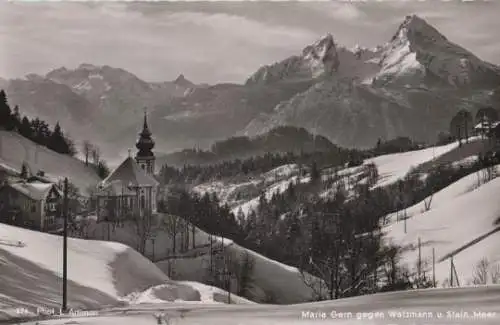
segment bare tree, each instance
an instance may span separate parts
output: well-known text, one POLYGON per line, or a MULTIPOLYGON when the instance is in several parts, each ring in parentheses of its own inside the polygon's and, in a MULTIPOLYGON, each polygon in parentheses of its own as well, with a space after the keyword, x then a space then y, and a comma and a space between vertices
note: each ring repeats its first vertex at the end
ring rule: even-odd
POLYGON ((91 152, 92 156, 92 160, 93 164, 97 166, 99 164, 101 157, 101 155, 100 148, 94 145, 93 147, 92 145, 92 150, 91 152))
POLYGON ((433 192, 430 196, 424 199, 424 211, 426 212, 430 210, 432 201, 434 194, 433 192))
POLYGON ((145 254, 146 243, 149 238, 153 235, 152 230, 152 221, 150 216, 142 216, 135 214, 132 219, 134 223, 135 228, 138 239, 138 250, 141 254, 145 254))
POLYGON ((369 187, 373 187, 377 182, 379 178, 379 173, 376 164, 372 163, 370 163, 366 165, 367 183, 369 187))
POLYGON ((176 244, 178 235, 185 229, 184 224, 184 220, 178 216, 168 214, 170 215, 167 215, 163 218, 161 227, 171 236, 172 240, 172 253, 175 254, 177 250, 177 248, 176 244))
POLYGON ((500 284, 500 265, 498 264, 494 264, 496 265, 491 265, 490 270, 490 272, 492 284, 500 284))
POLYGON ((94 147, 89 140, 84 140, 82 144, 82 151, 84 155, 85 159, 85 163, 87 167, 88 165, 90 156, 93 151, 93 147, 94 147))
POLYGON ((476 265, 473 276, 472 283, 476 285, 483 285, 488 283, 489 273, 489 266, 490 266, 489 262, 486 258, 482 258, 476 265))
POLYGON ((229 271, 236 283, 236 293, 238 296, 245 297, 251 299, 252 292, 254 281, 253 274, 255 266, 255 259, 246 251, 239 256, 239 258, 229 258, 229 252, 225 249, 224 255, 227 263, 228 261, 229 271))

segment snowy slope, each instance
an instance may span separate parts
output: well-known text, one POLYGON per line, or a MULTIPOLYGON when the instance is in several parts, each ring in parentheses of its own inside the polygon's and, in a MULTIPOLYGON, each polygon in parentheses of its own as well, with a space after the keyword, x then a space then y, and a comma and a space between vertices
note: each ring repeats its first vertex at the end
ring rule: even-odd
MULTIPOLYGON (((454 142, 448 145, 432 147, 421 150, 407 152, 380 156, 367 160, 364 164, 373 163, 377 166, 379 174, 379 180, 376 187, 382 187, 391 184, 404 177, 411 169, 441 156, 459 147, 458 142, 454 142)), ((475 137, 469 139, 470 142, 479 140, 480 138, 475 137)))
MULTIPOLYGON (((171 280, 150 261, 129 247, 119 243, 68 238, 68 303, 71 308, 97 309, 106 306, 134 304, 142 302, 190 301, 199 302, 203 299, 223 301, 224 291, 215 289, 211 298, 207 287, 202 287, 189 283, 177 283, 171 280)), ((16 308, 26 308, 35 314, 37 308, 59 308, 61 304, 62 252, 62 237, 6 225, 0 223, 0 280, 2 284, 0 292, 0 320, 21 316, 16 313, 16 308)), ((244 299, 236 297, 235 303, 247 303, 244 299)))
POLYGON ((421 250, 422 260, 429 262, 432 258, 432 248, 434 248, 437 262, 436 271, 436 278, 441 284, 450 276, 450 264, 448 260, 439 263, 440 259, 471 243, 474 245, 458 253, 454 258, 460 283, 464 284, 468 282, 472 276, 476 263, 482 258, 486 258, 494 264, 500 262, 500 252, 498 248, 499 238, 498 234, 494 234, 476 243, 473 243, 496 228, 495 221, 500 217, 500 202, 497 198, 500 194, 500 178, 495 179, 470 192, 463 193, 469 187, 474 185, 474 174, 457 182, 436 194, 436 201, 429 211, 420 213, 421 203, 408 209, 409 214, 414 216, 406 221, 406 234, 404 230, 404 222, 394 223, 386 227, 384 231, 387 235, 388 241, 409 249, 403 253, 403 262, 413 269, 417 263, 418 255, 417 244, 420 237, 422 247, 421 250))
MULTIPOLYGON (((254 294, 261 299, 265 299, 267 294, 271 294, 277 303, 284 304, 311 301, 313 294, 312 290, 305 284, 298 269, 273 260, 240 246, 226 239, 224 239, 225 253, 234 256, 243 256, 243 254, 248 253, 254 264, 253 271, 251 275, 254 294)), ((159 262, 156 263, 160 269, 167 271, 169 262, 173 270, 184 278, 195 281, 202 281, 204 274, 199 270, 205 270, 209 267, 210 259, 209 247, 204 254, 191 257, 187 256, 159 262)), ((307 275, 309 281, 315 281, 307 275)))
MULTIPOLYGON (((210 253, 209 249, 210 239, 209 234, 197 228, 194 243, 196 248, 192 250, 193 242, 191 234, 188 252, 180 253, 178 248, 181 246, 180 233, 177 235, 176 254, 173 254, 173 243, 171 234, 163 229, 153 230, 154 242, 147 240, 145 248, 145 255, 154 258, 158 267, 163 271, 168 274, 170 264, 172 278, 176 280, 203 281, 206 274, 202 271, 208 268, 210 253)), ((270 259, 234 243, 228 239, 224 239, 225 250, 233 256, 243 256, 246 252, 253 258, 255 265, 253 275, 255 280, 254 284, 262 294, 266 291, 275 293, 279 302, 294 303, 309 301, 313 295, 312 290, 305 285, 301 276, 297 269, 270 259)), ((134 227, 130 225, 110 230, 110 240, 123 243, 132 247, 137 247, 138 243, 137 237, 134 227)), ((103 222, 99 224, 91 224, 88 229, 89 238, 106 240, 108 235, 107 227, 103 222)), ((213 246, 221 248, 222 238, 213 236, 213 246)))
POLYGON ((487 286, 473 288, 437 289, 379 294, 325 302, 285 306, 267 305, 225 306, 203 305, 195 308, 191 305, 176 306, 168 305, 145 305, 134 308, 117 308, 110 310, 101 311, 97 317, 64 318, 59 320, 41 321, 38 325, 58 325, 63 324, 86 325, 108 325, 112 324, 133 325, 139 324, 220 325, 302 325, 317 324, 354 325, 386 325, 390 324, 405 325, 433 325, 437 324, 470 325, 497 325, 500 321, 500 286, 487 286), (157 322, 156 318, 160 318, 163 322, 157 322))
MULTIPOLYGON (((434 209, 474 190, 478 188, 486 182, 483 176, 487 169, 485 169, 466 176, 445 188, 435 193, 430 197, 404 210, 404 214, 408 218, 422 214, 426 209, 426 204, 428 204, 430 209, 434 209)), ((402 215, 402 211, 391 214, 385 217, 386 223, 390 223, 395 222, 398 214, 402 215)), ((500 172, 500 166, 496 166, 497 173, 500 172)))
POLYGON ((89 187, 94 187, 100 180, 94 170, 85 166, 83 162, 67 155, 63 155, 50 150, 48 148, 40 146, 16 133, 9 132, 0 130, 0 163, 20 171, 24 161, 27 161, 32 173, 35 173, 40 170, 45 171, 45 176, 56 181, 68 176, 69 181, 74 184, 79 188, 82 195, 86 194, 89 187))

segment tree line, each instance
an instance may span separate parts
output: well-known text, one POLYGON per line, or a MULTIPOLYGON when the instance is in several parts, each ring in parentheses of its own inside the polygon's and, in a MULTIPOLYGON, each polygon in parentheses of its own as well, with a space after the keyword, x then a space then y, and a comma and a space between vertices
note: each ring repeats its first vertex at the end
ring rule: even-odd
POLYGON ((472 113, 464 109, 460 110, 450 121, 450 134, 454 140, 456 138, 461 146, 464 139, 468 143, 469 139, 472 134, 474 128, 474 124, 481 124, 482 128, 484 129, 482 134, 485 135, 490 136, 493 129, 493 123, 499 120, 499 114, 497 110, 492 107, 483 107, 478 109, 474 117, 473 117, 472 113))
POLYGON ((12 110, 8 103, 7 95, 4 90, 0 90, 0 126, 9 131, 15 131, 24 137, 29 139, 38 144, 59 153, 74 156, 77 152, 71 139, 64 135, 63 130, 58 122, 52 129, 48 123, 38 118, 33 118, 31 119, 26 116, 21 116, 19 108, 17 105, 12 110))

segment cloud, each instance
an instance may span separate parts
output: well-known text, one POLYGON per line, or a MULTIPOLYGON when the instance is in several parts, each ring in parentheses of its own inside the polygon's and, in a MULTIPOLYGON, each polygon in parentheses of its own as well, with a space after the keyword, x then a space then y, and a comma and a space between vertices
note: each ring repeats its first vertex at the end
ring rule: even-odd
POLYGON ((250 71, 258 69, 262 62, 271 62, 297 51, 315 38, 315 34, 299 27, 293 28, 252 20, 245 17, 220 13, 211 14, 196 12, 174 12, 167 10, 152 16, 128 9, 124 3, 109 3, 100 5, 80 3, 46 3, 42 4, 23 4, 19 6, 6 6, 9 18, 0 22, 0 41, 4 49, 0 55, 0 75, 19 76, 29 72, 44 73, 53 68, 64 65, 72 67, 84 62, 122 67, 150 80, 163 80, 184 73, 198 81, 243 81, 250 71), (18 24, 24 20, 31 24, 18 24), (240 73, 236 79, 235 71, 240 73))
POLYGON ((166 80, 175 78, 180 72, 196 82, 241 82, 263 64, 269 64, 295 54, 326 32, 331 32, 339 43, 348 46, 360 45, 371 46, 386 43, 407 14, 415 13, 426 19, 448 38, 486 59, 499 61, 500 53, 495 31, 500 29, 499 21, 496 16, 499 6, 468 4, 464 6, 455 3, 446 4, 439 2, 352 2, 308 2, 277 3, 265 2, 199 2, 193 3, 167 2, 146 4, 135 2, 82 2, 78 3, 60 2, 38 2, 34 3, 0 2, 0 77, 18 77, 28 73, 43 73, 61 66, 74 67, 83 62, 109 65, 126 69, 147 80, 166 80))

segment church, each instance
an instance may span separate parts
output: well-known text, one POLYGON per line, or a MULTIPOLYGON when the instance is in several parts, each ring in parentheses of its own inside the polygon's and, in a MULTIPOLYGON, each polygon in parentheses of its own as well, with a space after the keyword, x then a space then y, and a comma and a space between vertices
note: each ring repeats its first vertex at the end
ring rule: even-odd
POLYGON ((132 158, 130 149, 128 157, 101 182, 98 186, 95 197, 97 217, 98 221, 115 221, 139 217, 143 218, 153 216, 157 211, 157 199, 159 187, 159 182, 154 178, 155 164, 155 157, 152 150, 155 144, 148 126, 147 119, 147 114, 145 110, 142 130, 139 134, 139 138, 136 144, 137 152, 135 158, 132 158))

